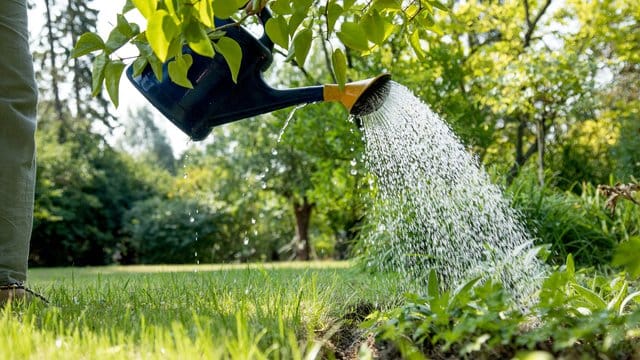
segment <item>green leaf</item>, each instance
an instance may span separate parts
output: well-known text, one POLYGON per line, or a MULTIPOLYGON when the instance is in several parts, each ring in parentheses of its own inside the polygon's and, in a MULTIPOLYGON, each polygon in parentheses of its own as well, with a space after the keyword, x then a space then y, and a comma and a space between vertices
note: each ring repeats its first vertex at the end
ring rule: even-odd
POLYGON ((591 290, 580 285, 574 282, 570 284, 570 285, 582 299, 589 303, 592 307, 591 310, 602 310, 606 309, 607 305, 603 299, 596 293, 591 290))
POLYGON ((195 52, 200 55, 208 57, 213 57, 215 53, 213 47, 212 43, 208 36, 206 31, 200 22, 190 21, 185 27, 184 31, 184 35, 187 41, 188 46, 195 52))
POLYGON ((157 10, 149 20, 146 32, 146 36, 151 47, 156 55, 162 62, 166 62, 170 44, 173 39, 174 39, 178 32, 178 28, 171 16, 165 10, 157 10))
POLYGON ((291 37, 297 30, 302 22, 306 17, 306 13, 300 13, 296 12, 289 18, 288 27, 288 32, 291 37))
POLYGON ((612 265, 624 267, 632 277, 636 278, 640 277, 640 255, 640 237, 634 236, 625 242, 621 242, 617 247, 614 253, 612 265))
POLYGON ((332 53, 332 62, 334 74, 338 83, 340 90, 344 91, 344 87, 346 82, 346 78, 347 64, 346 58, 343 52, 339 47, 332 53))
POLYGON ((421 61, 425 61, 425 53, 421 46, 419 30, 415 30, 409 37, 408 35, 409 42, 416 55, 421 61))
MULTIPOLYGON (((198 20, 207 27, 212 28, 214 27, 214 9, 211 1, 200 0, 196 2, 194 6, 195 8, 198 20)), ((215 2, 216 4, 221 2, 219 0, 215 2)), ((222 1, 227 2, 229 1, 222 1)))
POLYGON ((640 291, 638 291, 631 294, 624 298, 620 305, 619 310, 619 315, 622 316, 627 305, 630 301, 637 297, 640 297, 640 291))
POLYGON ((131 10, 135 8, 136 8, 132 0, 126 0, 124 5, 121 11, 122 14, 126 14, 127 13, 131 10))
POLYGON ((236 1, 230 0, 217 0, 213 2, 213 12, 215 16, 221 19, 226 19, 230 17, 237 11, 239 6, 236 1))
POLYGON ((215 45, 215 49, 224 57, 230 69, 233 81, 237 83, 237 78, 242 60, 242 51, 239 45, 236 41, 228 37, 224 37, 219 39, 215 45))
POLYGON ((176 37, 171 41, 167 54, 167 59, 169 59, 182 55, 183 44, 181 39, 180 37, 176 37))
POLYGON ((338 18, 343 13, 343 9, 336 1, 332 1, 328 3, 327 12, 327 30, 328 34, 332 33, 336 22, 338 18))
POLYGON ((572 254, 568 254, 566 262, 566 271, 570 279, 575 279, 575 266, 572 254))
POLYGON ((313 3, 313 0, 293 0, 293 8, 296 13, 302 13, 306 15, 308 12, 313 3))
POLYGON ((108 94, 113 104, 117 108, 119 104, 119 85, 122 74, 125 68, 125 64, 120 61, 109 61, 106 65, 104 73, 105 75, 105 82, 108 94))
POLYGON ((132 63, 133 69, 133 76, 139 76, 144 70, 148 64, 149 63, 146 57, 139 57, 132 63))
POLYGON ((433 1, 428 1, 429 4, 438 9, 445 12, 449 12, 449 8, 439 2, 440 1, 435 0, 431 0, 433 1))
POLYGON ((139 29, 136 24, 132 24, 128 22, 128 21, 122 14, 118 14, 117 17, 117 27, 121 33, 125 36, 130 39, 137 35, 139 33, 139 29))
POLYGON ((481 277, 477 277, 472 279, 456 288, 451 299, 449 303, 449 309, 456 306, 463 305, 465 304, 459 304, 462 299, 466 299, 477 282, 481 280, 481 277))
POLYGON ((71 53, 71 58, 76 58, 90 53, 99 50, 104 50, 105 45, 101 37, 96 34, 88 32, 81 35, 71 53))
POLYGON ((365 51, 369 49, 369 46, 366 33, 359 24, 351 22, 346 22, 342 24, 341 29, 337 34, 340 40, 347 46, 355 50, 365 51))
POLYGON ((310 29, 306 28, 298 32, 294 38, 293 42, 295 49, 295 56, 297 64, 301 67, 303 67, 309 52, 311 45, 312 37, 312 33, 310 29))
POLYGON ((352 7, 355 2, 355 0, 343 0, 343 7, 346 12, 348 10, 352 7))
POLYGON ((402 10, 402 1, 400 0, 376 0, 373 7, 378 10, 381 11, 395 11, 402 10))
POLYGON ((97 96, 100 92, 103 83, 105 78, 105 67, 108 60, 108 55, 104 52, 100 53, 93 61, 92 74, 92 96, 97 96))
POLYGON ((289 38, 288 25, 286 20, 283 17, 280 16, 269 19, 265 25, 265 30, 270 39, 276 44, 280 46, 285 49, 288 49, 289 45, 289 38))
POLYGON ((388 24, 385 21, 375 9, 373 12, 364 18, 362 22, 362 27, 363 25, 365 31, 368 35, 368 39, 377 45, 382 45, 382 44, 386 38, 386 30, 388 24))
POLYGON ((275 0, 277 1, 273 1, 270 5, 270 9, 275 13, 281 15, 291 14, 292 10, 291 5, 289 0, 275 0))
POLYGON ((428 296, 434 299, 439 297, 439 287, 438 282, 437 275, 434 269, 431 269, 428 280, 428 296))
POLYGON ((619 311, 620 310, 620 306, 623 300, 627 294, 628 289, 628 285, 626 281, 622 280, 624 281, 622 287, 615 295, 613 299, 611 299, 607 305, 607 310, 619 311))
POLYGON ((188 88, 193 88, 191 81, 187 78, 188 71, 193 62, 191 55, 187 54, 177 56, 176 58, 168 63, 168 72, 170 79, 176 84, 188 88))
POLYGON ((163 77, 163 62, 160 61, 155 54, 151 54, 151 56, 147 57, 147 59, 157 80, 161 81, 163 77))
POLYGON ((157 0, 132 0, 133 4, 143 16, 145 19, 149 19, 149 17, 151 17, 155 11, 157 6, 157 0))
POLYGON ((117 27, 112 29, 105 45, 106 50, 110 53, 114 52, 128 42, 130 38, 126 36, 126 35, 122 33, 120 28, 117 27))

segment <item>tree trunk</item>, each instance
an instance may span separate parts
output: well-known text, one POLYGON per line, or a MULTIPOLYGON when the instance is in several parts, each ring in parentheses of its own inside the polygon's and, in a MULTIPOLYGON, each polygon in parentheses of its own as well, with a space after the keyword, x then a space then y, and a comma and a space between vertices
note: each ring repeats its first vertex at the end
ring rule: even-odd
POLYGON ((56 59, 55 46, 54 41, 53 26, 51 12, 50 0, 45 0, 46 18, 47 33, 48 37, 49 45, 49 57, 51 69, 51 83, 52 89, 54 96, 54 103, 56 112, 60 120, 63 120, 63 108, 60 96, 58 82, 58 77, 56 59))
MULTIPOLYGON (((72 60, 73 64, 73 84, 76 107, 76 118, 80 118, 85 114, 82 114, 81 104, 82 100, 81 98, 80 69, 78 60, 79 59, 75 58, 72 60)), ((77 40, 77 34, 79 32, 75 29, 75 25, 72 19, 69 22, 72 44, 76 44, 77 40)), ((68 14, 75 14, 73 6, 73 2, 70 1, 68 4, 67 9, 68 14)))
POLYGON ((302 202, 294 201, 294 210, 296 221, 296 259, 305 261, 310 259, 311 250, 309 240, 309 224, 312 211, 314 204, 309 202, 307 197, 305 195, 302 202))
POLYGON ((524 140, 526 125, 526 121, 521 120, 518 129, 516 137, 516 150, 515 161, 513 165, 508 172, 506 178, 507 186, 510 185, 519 173, 520 169, 527 161, 531 156, 535 154, 538 148, 538 143, 537 138, 534 143, 530 145, 525 153, 524 150, 525 140, 524 140))
POLYGON ((537 124, 537 141, 538 147, 537 145, 538 155, 538 178, 540 186, 544 186, 544 171, 545 163, 544 165, 545 142, 545 131, 544 120, 540 120, 537 124))

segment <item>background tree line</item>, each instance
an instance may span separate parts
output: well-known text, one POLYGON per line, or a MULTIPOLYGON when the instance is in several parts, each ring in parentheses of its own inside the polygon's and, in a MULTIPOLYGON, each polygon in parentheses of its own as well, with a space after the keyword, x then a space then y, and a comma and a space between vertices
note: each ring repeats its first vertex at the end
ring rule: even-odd
MULTIPOLYGON (((97 1, 48 0, 43 3, 47 24, 32 40, 41 93, 38 144, 38 180, 31 263, 38 265, 187 262, 215 262, 350 257, 358 252, 354 245, 367 228, 367 206, 376 183, 363 165, 364 153, 359 131, 341 107, 325 104, 302 107, 288 120, 290 109, 216 128, 204 146, 194 146, 175 159, 169 141, 148 109, 138 109, 117 120, 104 96, 91 97, 90 62, 68 57, 79 33, 97 29, 97 1), (125 136, 112 142, 114 129, 124 129, 125 136)), ((608 258, 614 245, 640 233, 640 214, 631 207, 619 207, 617 217, 609 216, 593 186, 599 184, 631 181, 640 177, 640 6, 631 0, 576 1, 492 1, 448 2, 449 13, 435 12, 431 24, 417 24, 409 31, 393 32, 366 57, 344 47, 350 81, 388 72, 443 116, 468 147, 507 190, 542 243, 550 243, 554 255, 563 260, 568 252, 576 253, 576 260, 595 264, 608 258)), ((330 59, 333 53, 324 40, 327 33, 326 9, 319 7, 304 21, 314 40, 305 63, 281 56, 269 74, 270 82, 289 87, 335 82, 330 59)))

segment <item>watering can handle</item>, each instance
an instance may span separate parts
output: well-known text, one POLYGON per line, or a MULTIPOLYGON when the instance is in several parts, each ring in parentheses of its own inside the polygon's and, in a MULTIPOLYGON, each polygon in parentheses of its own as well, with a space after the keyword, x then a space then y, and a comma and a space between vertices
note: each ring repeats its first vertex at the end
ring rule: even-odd
POLYGON ((266 33, 266 29, 265 26, 268 20, 272 18, 272 14, 269 9, 265 6, 260 12, 258 15, 262 25, 263 29, 263 35, 259 40, 271 53, 273 50, 274 44, 271 40, 266 33))

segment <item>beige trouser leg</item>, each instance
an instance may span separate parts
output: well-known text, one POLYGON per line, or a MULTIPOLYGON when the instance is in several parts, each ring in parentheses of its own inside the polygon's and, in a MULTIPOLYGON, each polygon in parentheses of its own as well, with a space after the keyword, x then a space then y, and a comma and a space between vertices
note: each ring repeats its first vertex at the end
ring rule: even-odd
POLYGON ((26 281, 27 264, 33 217, 33 209, 35 178, 35 142, 37 90, 35 82, 31 55, 29 51, 26 0, 0 0, 0 285, 26 281))

